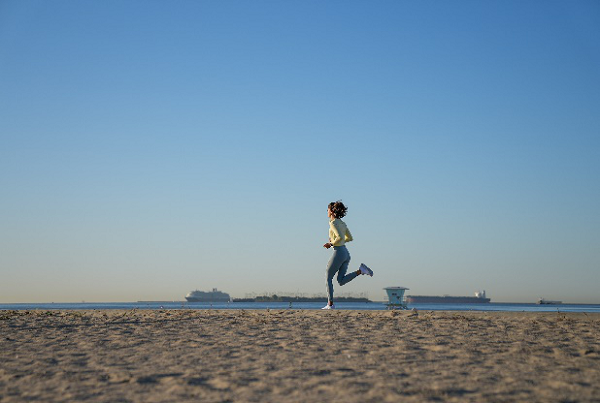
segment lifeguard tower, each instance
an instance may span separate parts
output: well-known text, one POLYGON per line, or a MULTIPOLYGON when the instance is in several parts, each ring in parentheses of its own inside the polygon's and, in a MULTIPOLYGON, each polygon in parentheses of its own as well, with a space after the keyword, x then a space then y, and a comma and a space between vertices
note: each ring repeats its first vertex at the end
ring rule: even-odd
POLYGON ((404 292, 410 288, 402 287, 387 287, 383 289, 386 290, 388 298, 388 303, 387 305, 388 309, 408 309, 405 302, 404 297, 404 292))

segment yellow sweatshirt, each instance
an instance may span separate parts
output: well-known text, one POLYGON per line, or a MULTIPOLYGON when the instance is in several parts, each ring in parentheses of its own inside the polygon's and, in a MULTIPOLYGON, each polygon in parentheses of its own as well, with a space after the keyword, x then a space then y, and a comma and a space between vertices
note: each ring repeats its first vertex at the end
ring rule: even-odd
POLYGON ((340 219, 334 219, 330 221, 329 236, 330 243, 334 246, 341 246, 348 242, 353 240, 352 236, 346 224, 340 219))

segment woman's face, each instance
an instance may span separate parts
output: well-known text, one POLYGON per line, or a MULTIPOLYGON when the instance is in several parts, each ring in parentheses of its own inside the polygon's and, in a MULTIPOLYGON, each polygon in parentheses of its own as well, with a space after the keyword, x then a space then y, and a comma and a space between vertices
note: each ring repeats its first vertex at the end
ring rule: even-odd
POLYGON ((333 214, 330 207, 328 207, 328 217, 330 218, 334 218, 333 214))

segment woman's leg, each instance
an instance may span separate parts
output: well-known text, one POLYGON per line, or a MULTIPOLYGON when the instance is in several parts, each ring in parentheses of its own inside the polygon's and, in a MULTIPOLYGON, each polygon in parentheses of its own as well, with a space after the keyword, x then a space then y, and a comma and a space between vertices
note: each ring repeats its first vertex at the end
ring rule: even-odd
POLYGON ((347 250, 344 248, 337 248, 336 246, 328 263, 326 271, 326 275, 327 291, 328 301, 330 305, 333 303, 333 279, 335 275, 340 269, 348 257, 347 250))
POLYGON ((347 275, 346 274, 351 257, 346 247, 343 246, 335 248, 333 254, 328 263, 326 274, 327 282, 327 292, 329 304, 333 304, 333 278, 337 272, 337 282, 342 286, 357 277, 360 273, 359 271, 351 273, 347 275))
POLYGON ((350 260, 350 256, 348 254, 348 259, 343 263, 337 275, 337 282, 338 282, 340 286, 342 286, 353 280, 355 278, 360 274, 360 271, 354 271, 349 274, 346 274, 349 264, 350 260))

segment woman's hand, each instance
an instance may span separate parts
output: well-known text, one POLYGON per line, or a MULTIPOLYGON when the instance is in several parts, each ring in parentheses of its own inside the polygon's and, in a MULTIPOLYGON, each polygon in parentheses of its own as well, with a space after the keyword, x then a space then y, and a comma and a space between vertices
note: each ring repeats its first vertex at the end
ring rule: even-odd
POLYGON ((327 249, 328 249, 333 246, 331 243, 327 243, 322 246, 327 249))

